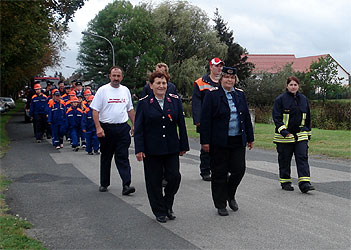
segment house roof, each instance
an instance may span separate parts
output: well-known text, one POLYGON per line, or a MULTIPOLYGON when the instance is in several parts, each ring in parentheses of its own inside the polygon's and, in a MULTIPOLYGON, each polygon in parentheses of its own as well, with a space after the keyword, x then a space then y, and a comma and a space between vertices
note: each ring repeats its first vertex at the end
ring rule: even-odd
MULTIPOLYGON (((247 57, 248 57, 247 62, 252 62, 255 66, 254 72, 261 72, 263 71, 272 73, 276 73, 283 69, 287 64, 292 64, 292 69, 295 71, 304 72, 308 71, 312 62, 317 62, 319 58, 324 58, 330 54, 327 54, 297 58, 292 54, 248 54, 247 57)), ((349 76, 349 73, 333 58, 333 59, 349 76)))

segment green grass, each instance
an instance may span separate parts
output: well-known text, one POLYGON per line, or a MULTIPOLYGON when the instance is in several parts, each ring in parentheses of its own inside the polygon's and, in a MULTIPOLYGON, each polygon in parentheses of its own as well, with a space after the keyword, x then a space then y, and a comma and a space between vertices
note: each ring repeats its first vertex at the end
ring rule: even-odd
MULTIPOLYGON (((309 143, 309 151, 310 155, 320 155, 334 158, 351 159, 351 131, 347 130, 325 130, 314 128, 312 131, 312 137, 309 143)), ((274 126, 273 124, 265 124, 255 123, 255 142, 254 147, 271 150, 275 150, 276 146, 273 142, 274 126)), ((192 122, 192 118, 186 118, 186 122, 188 134, 189 137, 198 138, 200 134, 196 133, 195 127, 192 122)))
MULTIPOLYGON (((19 217, 8 214, 8 207, 5 201, 4 193, 7 189, 10 182, 4 175, 0 175, 0 236, 0 249, 5 249, 9 250, 11 249, 16 250, 21 249, 42 250, 47 249, 38 241, 28 237, 25 233, 25 229, 31 228, 32 226, 28 221, 24 220, 19 217)), ((25 104, 21 103, 16 103, 16 108, 6 113, 1 114, 0 119, 0 158, 3 156, 8 148, 9 142, 8 136, 5 127, 6 124, 12 115, 16 112, 23 110, 25 104)))

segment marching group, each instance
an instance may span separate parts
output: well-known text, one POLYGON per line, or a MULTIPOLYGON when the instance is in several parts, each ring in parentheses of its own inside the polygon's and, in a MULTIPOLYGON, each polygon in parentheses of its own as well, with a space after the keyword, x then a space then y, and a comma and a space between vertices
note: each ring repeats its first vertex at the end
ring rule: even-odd
MULTIPOLYGON (((44 120, 51 124, 53 145, 58 149, 62 148, 64 133, 72 140, 72 148, 77 151, 80 146, 85 146, 88 154, 98 153, 100 148, 100 192, 107 192, 110 185, 111 164, 113 156, 122 181, 122 195, 129 195, 136 191, 131 184, 131 170, 128 150, 133 136, 137 161, 143 161, 147 194, 152 211, 157 221, 163 223, 176 218, 173 211, 174 198, 179 188, 181 180, 179 157, 190 150, 181 99, 177 93, 175 85, 171 83, 167 64, 159 63, 151 74, 139 100, 135 113, 129 88, 121 84, 124 76, 122 68, 113 65, 109 72, 110 83, 104 85, 98 89, 94 97, 89 89, 79 93, 66 85, 67 93, 62 93, 57 87, 51 90, 52 99, 48 98, 41 91, 40 85, 33 85, 36 92, 31 101, 31 114, 34 119, 34 125, 38 142, 42 139, 44 120), (127 124, 130 119, 131 125, 127 124)), ((204 181, 210 181, 213 201, 219 215, 228 216, 227 204, 234 212, 239 209, 235 194, 246 170, 246 146, 251 151, 254 143, 254 134, 249 109, 244 92, 235 86, 238 81, 237 68, 225 67, 223 61, 214 57, 209 64, 210 73, 196 80, 193 85, 192 108, 193 120, 200 137, 200 175, 204 181)), ((282 190, 293 191, 291 175, 291 158, 295 155, 299 179, 297 184, 303 194, 315 189, 310 182, 310 175, 308 161, 308 141, 311 135, 310 109, 306 97, 299 92, 299 80, 295 77, 289 77, 286 86, 286 92, 275 99, 273 111, 273 119, 276 126, 274 141, 277 145, 280 180, 282 190)))

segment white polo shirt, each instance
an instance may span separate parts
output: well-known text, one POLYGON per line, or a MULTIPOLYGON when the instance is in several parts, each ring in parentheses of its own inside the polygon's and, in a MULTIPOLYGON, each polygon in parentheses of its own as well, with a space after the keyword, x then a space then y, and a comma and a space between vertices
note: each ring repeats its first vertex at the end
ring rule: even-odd
POLYGON ((128 121, 128 114, 127 112, 133 109, 133 106, 130 92, 127 87, 120 84, 118 88, 113 87, 108 83, 98 89, 90 106, 93 109, 99 112, 99 121, 104 123, 115 124, 120 123, 124 123, 128 121))

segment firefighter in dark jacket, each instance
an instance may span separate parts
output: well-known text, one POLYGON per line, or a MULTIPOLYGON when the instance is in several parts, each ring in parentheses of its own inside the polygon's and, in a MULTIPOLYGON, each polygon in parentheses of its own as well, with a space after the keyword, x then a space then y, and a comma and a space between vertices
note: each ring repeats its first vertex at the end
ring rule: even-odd
POLYGON ((32 97, 30 105, 30 113, 29 111, 30 116, 33 120, 35 135, 37 142, 40 143, 43 138, 43 134, 45 130, 47 121, 47 102, 48 104, 47 96, 42 93, 40 84, 35 84, 34 87, 36 94, 32 96, 32 97))
POLYGON ((165 223, 167 217, 171 220, 175 219, 172 209, 175 195, 180 187, 181 175, 179 171, 179 157, 185 154, 189 147, 181 100, 178 96, 170 93, 166 94, 168 80, 168 75, 161 71, 155 71, 150 76, 150 85, 153 92, 150 96, 146 96, 139 100, 136 111, 134 136, 135 146, 135 153, 138 161, 143 161, 146 186, 148 196, 151 208, 158 222, 165 223), (163 176, 167 182, 163 195, 162 182, 163 176))
POLYGON ((274 142, 276 144, 278 155, 280 181, 282 189, 289 191, 293 191, 291 175, 291 160, 294 153, 297 167, 298 177, 298 184, 301 192, 306 193, 314 189, 310 182, 310 171, 308 161, 308 141, 311 135, 311 125, 310 110, 307 98, 299 92, 299 79, 293 76, 287 79, 286 92, 277 97, 274 103, 272 116, 275 124, 275 131, 274 142))
POLYGON ((215 207, 218 209, 218 214, 222 216, 228 215, 227 206, 227 201, 230 208, 234 211, 238 211, 238 205, 235 198, 236 190, 244 175, 246 167, 245 157, 246 151, 246 145, 251 150, 254 143, 254 135, 248 105, 243 91, 233 86, 238 80, 236 73, 236 69, 231 67, 223 67, 222 75, 220 79, 220 86, 212 89, 205 96, 202 108, 201 116, 200 141, 203 150, 210 153, 212 178, 211 185, 212 195, 215 207))
MULTIPOLYGON (((205 75, 194 82, 193 92, 192 99, 192 108, 193 122, 196 127, 196 131, 200 134, 200 128, 201 110, 204 98, 206 93, 212 88, 218 86, 219 79, 223 68, 224 62, 218 58, 214 58, 209 62, 210 74, 205 75)), ((200 153, 200 174, 204 181, 211 181, 210 157, 209 153, 204 151, 201 148, 200 153)))

